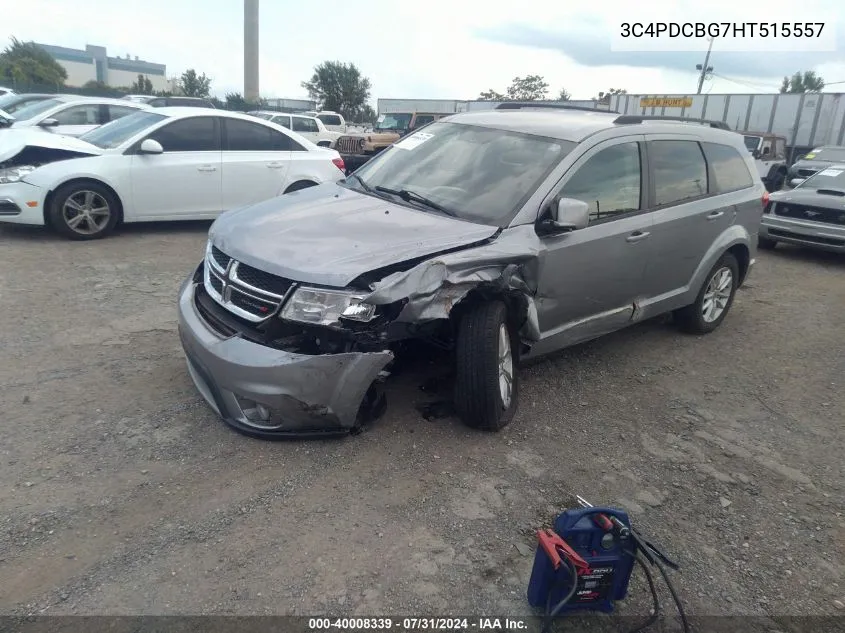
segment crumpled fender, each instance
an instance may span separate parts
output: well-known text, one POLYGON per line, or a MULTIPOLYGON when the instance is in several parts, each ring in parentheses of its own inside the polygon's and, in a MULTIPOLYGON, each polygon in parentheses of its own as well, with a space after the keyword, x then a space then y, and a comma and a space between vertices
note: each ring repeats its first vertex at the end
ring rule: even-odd
POLYGON ((529 341, 539 340, 539 328, 534 300, 537 290, 538 271, 542 245, 532 225, 526 225, 505 229, 495 240, 483 245, 431 258, 407 270, 390 274, 371 286, 372 292, 363 299, 367 304, 384 305, 403 300, 407 301, 396 322, 417 323, 448 318, 453 308, 473 290, 482 287, 518 292, 525 297, 527 304, 527 318, 519 334, 529 341))

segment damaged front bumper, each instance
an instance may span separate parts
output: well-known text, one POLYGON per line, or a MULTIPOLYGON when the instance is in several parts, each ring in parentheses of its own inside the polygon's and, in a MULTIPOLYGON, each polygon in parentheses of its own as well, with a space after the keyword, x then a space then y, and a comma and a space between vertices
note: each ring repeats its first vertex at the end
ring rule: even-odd
POLYGON ((359 426, 362 403, 371 399, 371 388, 382 370, 394 358, 390 351, 309 355, 287 352, 250 341, 236 335, 227 336, 217 331, 204 319, 195 302, 197 284, 192 276, 183 284, 179 298, 179 331, 190 374, 198 390, 211 407, 234 429, 247 435, 264 439, 285 439, 309 437, 329 437, 347 435, 359 426))

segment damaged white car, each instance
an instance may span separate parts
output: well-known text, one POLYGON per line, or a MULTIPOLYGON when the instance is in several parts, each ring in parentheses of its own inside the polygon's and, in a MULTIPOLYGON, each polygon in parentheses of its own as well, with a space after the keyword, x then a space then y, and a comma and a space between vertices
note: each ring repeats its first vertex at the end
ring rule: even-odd
POLYGON ((568 108, 539 110, 528 108, 459 114, 431 124, 391 146, 348 178, 222 215, 211 228, 205 258, 179 289, 179 331, 190 374, 202 396, 227 423, 244 434, 269 439, 347 434, 384 408, 379 386, 403 341, 419 339, 454 352, 454 409, 467 425, 496 431, 512 421, 518 401, 517 361, 591 339, 670 310, 687 331, 707 334, 721 324, 753 262, 765 189, 739 134, 696 122, 671 122, 568 108))

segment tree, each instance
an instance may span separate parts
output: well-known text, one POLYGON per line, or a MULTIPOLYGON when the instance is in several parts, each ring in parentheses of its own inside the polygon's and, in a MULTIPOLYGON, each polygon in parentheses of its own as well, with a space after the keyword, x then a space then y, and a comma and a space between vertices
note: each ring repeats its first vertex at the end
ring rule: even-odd
POLYGON ((38 85, 63 86, 67 76, 66 70, 44 49, 33 42, 24 42, 12 37, 11 42, 0 55, 0 81, 27 89, 30 85, 38 85))
POLYGON ((211 79, 204 74, 198 75, 195 70, 192 68, 185 71, 181 76, 179 80, 179 86, 181 91, 185 96, 205 98, 209 96, 210 92, 211 79))
POLYGON ((479 94, 479 100, 500 101, 529 101, 545 99, 548 91, 548 85, 542 76, 536 75, 528 75, 524 77, 515 77, 504 95, 492 89, 479 94))
POLYGON ((132 84, 130 89, 133 94, 138 94, 153 95, 153 86, 151 80, 144 75, 139 73, 136 82, 132 84))
POLYGON ((354 119, 355 115, 363 109, 370 97, 371 83, 369 79, 363 76, 358 68, 352 63, 347 64, 337 61, 326 61, 315 67, 314 72, 310 80, 301 82, 302 87, 306 89, 310 97, 318 102, 318 108, 340 112, 346 118, 354 119))
POLYGON ((557 100, 560 101, 570 101, 571 99, 571 95, 565 88, 561 88, 557 100))
POLYGON ((251 109, 248 103, 240 93, 226 93, 225 98, 225 109, 230 110, 245 112, 251 109))
POLYGON ((813 71, 804 71, 803 73, 797 72, 791 77, 784 77, 783 82, 780 89, 780 93, 814 93, 821 92, 825 85, 824 80, 813 71))
POLYGON ((593 97, 593 101, 599 101, 605 103, 609 103, 612 96, 615 95, 619 95, 628 94, 626 89, 611 88, 606 92, 599 92, 597 97, 593 97))
POLYGON ((86 95, 113 98, 119 98, 128 93, 128 89, 124 88, 117 88, 110 86, 104 82, 93 80, 88 80, 79 90, 80 93, 86 95))

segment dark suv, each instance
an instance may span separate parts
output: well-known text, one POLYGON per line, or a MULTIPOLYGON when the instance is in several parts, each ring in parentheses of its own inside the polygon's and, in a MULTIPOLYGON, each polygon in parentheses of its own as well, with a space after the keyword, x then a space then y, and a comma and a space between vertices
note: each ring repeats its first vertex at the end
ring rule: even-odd
POLYGON ((671 311, 684 331, 710 333, 722 323, 753 262, 766 192, 741 135, 725 129, 723 123, 631 116, 573 108, 544 109, 508 104, 510 109, 456 114, 435 122, 393 144, 343 181, 324 184, 224 214, 211 226, 205 258, 179 290, 179 329, 190 372, 201 395, 229 424, 243 433, 266 438, 347 433, 384 408, 378 388, 407 339, 416 339, 453 352, 455 410, 467 425, 484 430, 499 430, 514 418, 519 392, 518 363, 671 311))

